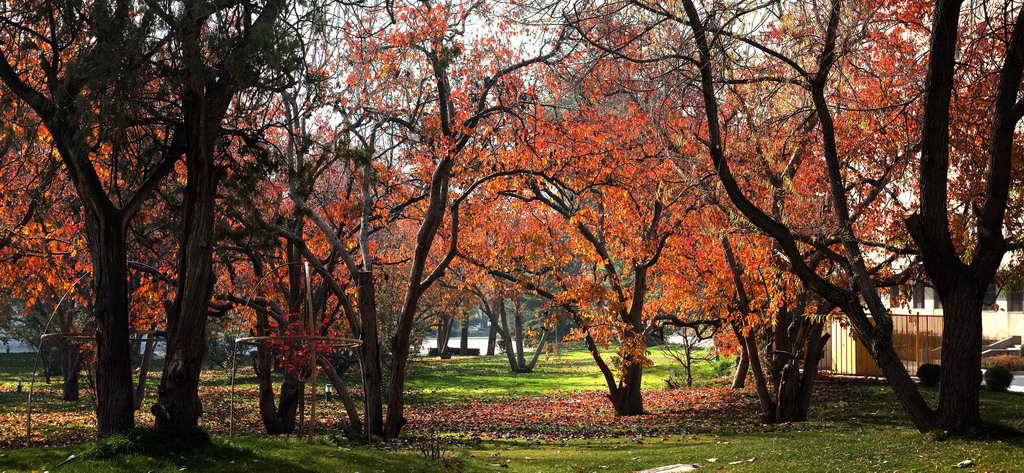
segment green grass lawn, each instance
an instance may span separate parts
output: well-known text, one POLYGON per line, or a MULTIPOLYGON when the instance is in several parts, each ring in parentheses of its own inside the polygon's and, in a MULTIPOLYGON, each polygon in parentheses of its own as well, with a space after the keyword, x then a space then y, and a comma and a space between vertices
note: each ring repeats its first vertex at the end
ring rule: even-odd
MULTIPOLYGON (((573 350, 542 355, 534 372, 523 374, 509 374, 507 360, 503 355, 490 357, 455 357, 449 360, 422 359, 411 365, 407 386, 419 396, 431 400, 455 400, 476 397, 504 397, 528 394, 540 394, 557 390, 606 390, 606 384, 590 353, 584 350, 573 350)), ((644 389, 660 389, 665 387, 665 379, 673 369, 682 375, 681 366, 656 346, 650 350, 650 357, 655 364, 644 371, 643 383, 644 389)), ((721 375, 726 374, 733 364, 733 360, 723 359, 718 362, 700 362, 694 369, 695 384, 702 385, 721 375)), ((605 361, 611 363, 612 353, 604 353, 605 361)))
POLYGON ((37 356, 29 353, 18 353, 16 354, 0 354, 0 388, 9 389, 17 385, 19 381, 24 381, 26 386, 34 367, 34 362, 37 356))
MULTIPOLYGON (((545 473, 626 472, 676 463, 701 463, 706 471, 747 472, 932 472, 937 471, 1024 472, 1024 438, 938 440, 918 433, 911 427, 887 387, 876 385, 837 385, 815 402, 811 421, 780 427, 754 425, 746 430, 712 427, 697 434, 637 437, 628 433, 612 438, 546 441, 506 439, 470 439, 456 436, 450 454, 459 459, 445 466, 432 461, 407 445, 384 448, 351 445, 322 436, 310 442, 248 434, 232 438, 216 436, 212 447, 185 456, 172 453, 126 455, 104 460, 76 459, 58 469, 57 465, 73 454, 80 456, 93 446, 89 444, 42 448, 10 449, 0 452, 0 471, 141 472, 207 471, 216 472, 425 472, 442 471, 487 472, 494 471, 545 473), (957 463, 972 458, 976 466, 962 470, 953 469, 957 463)), ((511 375, 501 357, 466 358, 453 360, 417 359, 410 372, 413 403, 423 409, 433 404, 506 399, 512 396, 549 394, 554 391, 603 389, 603 382, 587 353, 578 351, 542 358, 535 373, 511 375)), ((1024 395, 983 392, 983 414, 988 420, 1024 429, 1024 395)), ((673 362, 653 349, 655 364, 645 375, 645 388, 661 389, 673 362)), ((0 388, 8 393, 22 363, 0 357, 0 388)), ((701 383, 708 384, 717 368, 706 363, 699 371, 701 383)), ((0 409, 12 410, 11 399, 0 397, 0 409)), ((927 390, 926 395, 934 401, 935 391, 927 390)), ((701 406, 678 406, 684 410, 701 406)))

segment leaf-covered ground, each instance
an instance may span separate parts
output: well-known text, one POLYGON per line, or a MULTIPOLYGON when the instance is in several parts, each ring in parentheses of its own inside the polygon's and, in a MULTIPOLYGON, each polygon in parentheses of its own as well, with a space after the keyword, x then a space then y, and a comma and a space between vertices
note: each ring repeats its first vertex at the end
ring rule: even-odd
MULTIPOLYGON (((674 463, 703 463, 708 471, 749 472, 849 472, 872 471, 925 472, 951 470, 960 460, 973 459, 977 466, 966 471, 1024 472, 1024 438, 937 441, 913 431, 887 386, 823 380, 817 387, 810 422, 770 426, 757 423, 755 398, 750 390, 734 391, 709 380, 720 371, 711 365, 702 367, 702 387, 671 390, 661 389, 668 362, 660 358, 647 381, 645 395, 646 416, 615 417, 601 389, 600 378, 577 353, 539 365, 537 374, 513 376, 504 371, 501 358, 480 358, 449 361, 417 360, 412 372, 408 435, 413 438, 444 437, 463 445, 452 450, 465 472, 502 471, 541 473, 626 472, 674 463), (464 393, 454 388, 459 384, 468 387, 464 393), (560 376, 572 382, 557 383, 560 376)), ((108 472, 133 471, 263 471, 419 472, 441 470, 440 466, 407 447, 385 449, 332 443, 325 434, 312 443, 261 435, 251 371, 242 368, 236 388, 234 437, 228 437, 231 388, 223 371, 206 371, 202 393, 206 410, 202 422, 216 435, 213 448, 191 455, 129 455, 110 460, 75 460, 62 471, 108 472)), ((85 388, 78 404, 59 401, 59 379, 39 384, 32 449, 10 449, 24 445, 24 391, 17 394, 18 367, 0 373, 0 471, 45 471, 72 454, 81 454, 92 434, 91 392, 85 388)), ((983 413, 987 419, 1024 429, 1024 395, 983 392, 983 413)), ((337 432, 335 421, 341 409, 337 400, 321 400, 319 433, 337 432)), ((152 423, 145 406, 137 417, 140 424, 152 423)), ((933 402, 936 393, 924 391, 933 402)))
MULTIPOLYGON (((652 356, 656 364, 647 371, 645 387, 649 389, 646 406, 652 415, 627 419, 615 417, 603 393, 603 380, 586 352, 573 351, 545 356, 534 373, 510 375, 502 357, 457 358, 449 360, 420 359, 413 363, 409 383, 409 430, 414 433, 429 434, 446 432, 474 436, 542 439, 624 435, 658 435, 663 432, 690 431, 682 422, 697 428, 699 422, 728 421, 748 417, 753 406, 750 394, 715 387, 668 391, 661 389, 675 362, 654 349, 652 356)), ((94 393, 83 384, 79 402, 65 402, 60 399, 61 378, 54 378, 48 383, 38 378, 33 389, 33 434, 30 442, 26 434, 26 406, 33 361, 28 355, 0 355, 0 447, 51 446, 79 443, 91 439, 95 426, 93 414, 94 393)), ((234 406, 232 410, 232 388, 225 370, 205 370, 200 393, 204 404, 203 427, 216 434, 262 432, 257 403, 258 391, 251 366, 239 366, 234 388, 234 406)), ((337 420, 343 409, 337 398, 326 399, 322 392, 318 399, 319 419, 317 431, 340 433, 337 420)), ((139 425, 150 425, 154 422, 149 410, 159 373, 150 377, 149 397, 135 417, 139 425)), ((729 361, 706 363, 697 368, 697 377, 703 384, 722 372, 729 361)), ((357 397, 362 390, 352 389, 357 397)))

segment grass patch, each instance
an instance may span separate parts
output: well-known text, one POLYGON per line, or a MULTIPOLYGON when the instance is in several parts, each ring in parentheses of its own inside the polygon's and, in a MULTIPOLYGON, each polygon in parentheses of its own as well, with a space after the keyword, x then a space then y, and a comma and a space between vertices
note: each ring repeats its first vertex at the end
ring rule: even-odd
MULTIPOLYGON (((669 436, 651 439, 622 438, 560 442, 488 441, 460 449, 461 472, 579 473, 600 472, 625 472, 677 463, 701 463, 710 471, 745 472, 787 472, 798 473, 887 471, 910 472, 929 472, 953 470, 956 464, 966 459, 974 460, 976 467, 964 471, 1011 473, 1024 471, 1024 446, 1020 442, 997 440, 965 440, 931 441, 905 426, 882 427, 866 426, 836 433, 803 431, 758 434, 669 436)), ((242 437, 230 439, 216 439, 210 447, 192 454, 152 456, 133 454, 102 460, 79 458, 58 469, 53 468, 71 455, 82 451, 87 446, 23 449, 5 452, 0 459, 0 471, 19 472, 41 471, 108 472, 137 471, 168 472, 182 471, 239 472, 259 471, 278 472, 374 472, 391 473, 444 471, 440 465, 425 458, 414 449, 386 450, 361 446, 336 446, 323 437, 311 442, 277 438, 242 437)))
MULTIPOLYGON (((418 358, 411 364, 407 385, 414 395, 422 400, 449 401, 485 397, 514 397, 524 395, 539 395, 561 390, 607 390, 604 379, 589 353, 584 350, 565 350, 559 353, 543 354, 533 373, 514 374, 509 372, 507 361, 504 355, 473 357, 454 357, 448 360, 433 358, 418 358)), ((650 357, 655 364, 644 370, 643 383, 644 389, 661 389, 665 387, 665 379, 674 370, 681 372, 680 365, 656 347, 650 350, 650 357)), ((714 378, 726 374, 733 364, 733 360, 723 358, 721 362, 695 362, 694 377, 697 385, 708 385, 714 378)), ((603 353, 609 363, 613 352, 603 353)))

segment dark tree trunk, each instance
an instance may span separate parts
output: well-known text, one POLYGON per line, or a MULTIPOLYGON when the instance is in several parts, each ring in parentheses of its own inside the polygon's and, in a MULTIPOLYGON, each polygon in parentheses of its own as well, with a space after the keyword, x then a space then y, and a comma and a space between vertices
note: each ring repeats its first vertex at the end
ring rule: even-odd
POLYGON ((280 400, 276 402, 272 379, 272 372, 274 363, 272 349, 261 344, 257 348, 257 353, 254 365, 259 385, 259 406, 261 419, 266 432, 271 435, 290 434, 295 431, 300 396, 302 389, 302 383, 294 373, 285 373, 281 387, 280 400))
POLYGON ((114 215, 96 219, 90 218, 88 223, 93 269, 93 292, 95 296, 94 315, 97 326, 96 342, 95 387, 97 398, 96 414, 99 436, 105 436, 128 431, 134 427, 134 414, 132 392, 131 359, 129 333, 130 328, 127 280, 127 265, 124 229, 118 212, 110 212, 114 215))
POLYGON ((217 187, 223 170, 214 164, 214 146, 219 136, 220 120, 229 101, 229 97, 215 97, 226 102, 216 105, 206 103, 198 97, 189 97, 185 99, 186 120, 190 137, 186 162, 187 182, 184 191, 182 230, 180 241, 177 292, 167 323, 167 349, 157 402, 152 408, 158 429, 164 434, 174 436, 187 436, 193 432, 203 411, 198 391, 202 361, 207 351, 207 322, 209 297, 213 285, 212 252, 215 241, 214 227, 217 187))
POLYGON ((822 324, 803 320, 791 344, 789 334, 776 331, 773 337, 774 347, 769 371, 765 374, 756 339, 757 334, 753 332, 745 337, 736 330, 746 346, 745 352, 749 362, 749 369, 753 374, 763 420, 767 423, 805 421, 808 415, 811 395, 817 375, 818 363, 821 358, 825 344, 829 338, 828 334, 822 335, 822 324))
POLYGON ((951 432, 963 434, 973 434, 982 426, 979 409, 979 391, 982 378, 980 367, 982 344, 981 306, 982 302, 980 291, 975 292, 969 288, 959 288, 942 298, 943 306, 943 328, 941 357, 942 375, 939 386, 940 390, 936 427, 951 432))
POLYGON ((451 359, 451 354, 449 347, 450 338, 454 323, 454 318, 447 316, 443 316, 441 325, 438 332, 437 344, 438 356, 442 359, 451 359))
POLYGON ((467 353, 468 347, 469 330, 468 317, 459 321, 460 325, 460 348, 461 352, 460 354, 464 355, 467 353))
POLYGON ((79 400, 80 354, 78 346, 72 343, 64 343, 62 369, 64 379, 62 393, 62 400, 72 402, 79 400))
POLYGON ((691 343, 686 343, 684 347, 684 353, 685 359, 684 368, 686 372, 686 382, 688 387, 692 387, 693 383, 692 372, 692 361, 693 363, 692 353, 693 347, 691 343))
POLYGON ((830 338, 829 334, 823 332, 821 324, 813 324, 807 345, 807 353, 802 370, 803 376, 801 383, 797 401, 799 414, 797 420, 801 421, 806 420, 808 416, 813 386, 816 380, 818 371, 818 366, 824 351, 824 347, 828 342, 830 338))
MULTIPOLYGON (((439 228, 444 219, 448 203, 450 174, 455 162, 452 156, 448 155, 440 160, 431 178, 428 205, 416 237, 414 255, 406 283, 405 293, 392 345, 393 369, 388 395, 388 408, 385 425, 385 435, 389 438, 397 438, 406 422, 404 415, 404 390, 410 347, 410 339, 419 302, 424 292, 442 274, 454 255, 452 251, 428 276, 424 276, 427 259, 439 228)), ((457 215, 453 210, 451 221, 454 230, 457 221, 457 215)))
POLYGON ((348 418, 348 422, 345 428, 346 435, 351 439, 359 439, 362 435, 362 423, 356 405, 351 396, 343 380, 329 361, 322 357, 318 357, 318 362, 321 368, 339 395, 345 408, 348 418))
POLYGON ((910 417, 915 426, 923 432, 934 429, 935 414, 923 398, 918 390, 916 385, 910 377, 890 341, 879 341, 868 347, 872 352, 876 361, 901 404, 910 417))
POLYGON ((132 337, 130 344, 131 363, 133 368, 134 369, 138 367, 141 361, 141 341, 136 337, 132 337))
POLYGON ((623 370, 625 371, 618 386, 610 395, 614 410, 616 415, 621 416, 625 416, 640 415, 644 414, 642 391, 642 381, 643 367, 636 363, 631 363, 623 370))
POLYGON ((363 373, 364 405, 366 420, 366 430, 369 435, 381 436, 384 434, 383 385, 382 364, 380 354, 377 315, 375 300, 375 287, 372 272, 364 271, 357 273, 358 287, 358 304, 361 321, 362 338, 363 342, 360 352, 363 373))
POLYGON ((750 368, 754 379, 756 390, 761 407, 763 421, 767 423, 772 423, 776 422, 776 406, 768 389, 769 382, 764 373, 755 333, 751 333, 746 336, 741 336, 746 346, 750 368))
POLYGON ((491 356, 495 354, 496 341, 497 333, 497 327, 494 323, 489 321, 489 329, 487 347, 486 351, 486 355, 491 356))

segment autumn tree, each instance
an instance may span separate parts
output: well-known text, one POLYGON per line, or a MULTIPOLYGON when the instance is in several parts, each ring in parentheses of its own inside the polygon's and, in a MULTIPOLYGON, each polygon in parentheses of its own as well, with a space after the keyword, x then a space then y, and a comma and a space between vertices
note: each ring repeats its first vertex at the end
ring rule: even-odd
MULTIPOLYGON (((554 53, 550 44, 536 57, 508 48, 493 35, 467 39, 467 27, 478 22, 497 28, 503 27, 483 3, 454 1, 433 5, 406 1, 360 9, 342 30, 344 41, 351 46, 347 70, 339 70, 339 93, 335 109, 346 125, 334 142, 352 158, 348 172, 355 176, 357 227, 342 225, 328 198, 337 189, 327 189, 306 197, 291 185, 288 196, 311 219, 343 263, 356 290, 358 324, 363 344, 363 374, 368 434, 396 437, 404 424, 404 386, 411 339, 420 301, 428 289, 441 278, 454 256, 459 228, 457 205, 489 177, 473 173, 459 180, 461 193, 453 198, 452 182, 466 170, 479 170, 490 154, 488 148, 513 121, 509 116, 523 99, 517 77, 524 70, 550 59, 554 53), (397 247, 409 273, 402 279, 394 338, 390 341, 391 377, 387 393, 388 410, 384 419, 379 332, 376 328, 381 292, 375 288, 375 271, 385 259, 375 235, 415 235, 409 247, 397 247), (448 229, 446 250, 436 245, 443 227, 448 229), (434 247, 435 263, 428 268, 434 247)), ((326 278, 326 268, 317 268, 326 278)))
POLYGON ((149 4, 147 14, 159 20, 159 30, 165 32, 169 40, 161 43, 161 70, 178 72, 167 80, 165 87, 175 92, 172 100, 180 106, 180 114, 172 117, 180 124, 180 134, 184 140, 185 184, 182 193, 176 293, 167 319, 167 349, 157 402, 153 408, 158 428, 164 433, 177 436, 186 435, 196 427, 202 408, 198 395, 199 372, 206 349, 207 320, 213 277, 214 224, 217 212, 216 203, 220 181, 225 177, 225 166, 218 163, 218 148, 223 145, 225 124, 232 123, 237 128, 245 128, 245 108, 231 106, 240 94, 288 84, 285 72, 300 62, 289 35, 294 31, 289 23, 305 16, 292 10, 292 3, 280 1, 219 4, 214 2, 149 4))
POLYGON ((7 91, 32 108, 45 127, 46 139, 51 141, 65 173, 80 199, 91 261, 93 301, 90 305, 97 324, 97 421, 101 436, 128 430, 134 425, 129 350, 129 310, 126 230, 132 220, 184 150, 182 138, 174 139, 173 127, 156 120, 150 107, 141 106, 146 91, 153 91, 156 72, 150 65, 155 52, 146 40, 155 22, 151 15, 139 15, 129 2, 75 2, 41 6, 34 2, 9 2, 2 7, 3 24, 0 28, 0 77, 7 91))
MULTIPOLYGON (((974 21, 961 13, 959 2, 939 2, 927 27, 928 4, 914 2, 877 8, 857 2, 798 2, 762 7, 701 5, 684 0, 679 7, 633 1, 627 8, 662 26, 655 32, 621 40, 649 44, 661 34, 678 39, 679 47, 654 59, 658 63, 685 61, 696 66, 697 89, 686 89, 692 76, 673 79, 681 91, 698 90, 704 119, 696 131, 730 200, 751 223, 773 238, 794 272, 818 296, 841 309, 876 360, 916 426, 922 430, 938 427, 954 432, 971 432, 978 427, 977 386, 980 333, 980 296, 1010 246, 1003 235, 1014 125, 1020 117, 1012 112, 1020 82, 1019 7, 1004 5, 1003 22, 985 23, 983 38, 996 38, 977 59, 1000 77, 993 126, 988 150, 974 155, 965 141, 960 170, 973 168, 966 156, 987 156, 990 186, 981 195, 976 223, 961 228, 976 241, 956 248, 951 239, 947 184, 971 173, 951 174, 949 164, 950 108, 953 64, 960 21, 974 21), (767 210, 757 188, 745 180, 747 168, 734 152, 739 142, 726 140, 734 130, 730 122, 736 103, 749 97, 740 85, 768 82, 792 89, 812 113, 813 156, 825 174, 833 231, 826 238, 811 236, 767 210), (940 297, 973 309, 950 309, 944 320, 944 363, 947 371, 937 413, 921 398, 892 347, 892 322, 877 290, 902 277, 884 266, 918 252, 930 279, 943 279, 940 297), (913 193, 900 171, 920 149, 920 200, 908 212, 904 192, 913 193), (815 261, 823 258, 842 267, 841 279, 824 276, 815 261), (892 225, 907 214, 912 246, 904 228, 892 225), (914 57, 928 50, 927 74, 914 57), (924 112, 918 122, 913 102, 920 95, 924 112), (970 264, 956 264, 965 253, 974 255, 970 264), (734 57, 722 54, 729 47, 744 53, 734 57), (922 74, 925 80, 915 83, 912 74, 922 74), (756 16, 767 21, 744 21, 756 16)), ((977 76, 965 76, 962 90, 986 90, 977 76)), ((604 42, 604 50, 622 60, 637 60, 624 55, 604 42)), ((992 7, 984 2, 975 7, 984 10, 992 7)))

